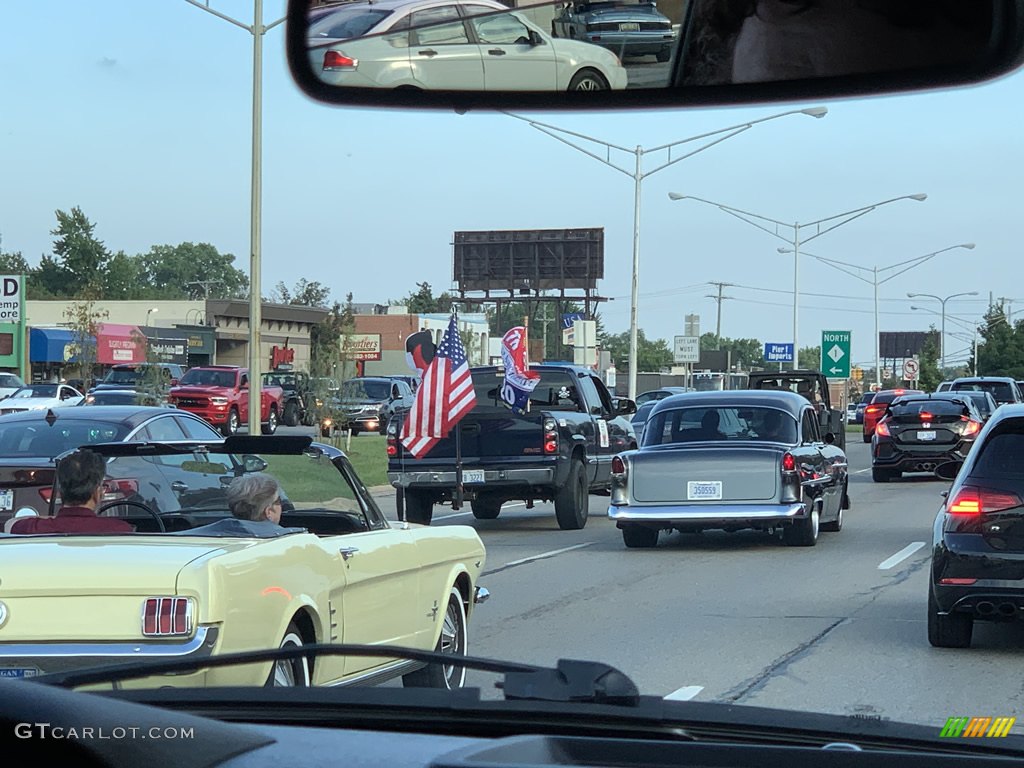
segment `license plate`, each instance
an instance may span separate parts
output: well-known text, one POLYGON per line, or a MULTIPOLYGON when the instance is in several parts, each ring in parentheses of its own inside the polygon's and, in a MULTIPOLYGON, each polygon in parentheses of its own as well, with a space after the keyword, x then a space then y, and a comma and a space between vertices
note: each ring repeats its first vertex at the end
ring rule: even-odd
POLYGON ((917 439, 921 441, 934 441, 936 438, 936 431, 932 430, 933 431, 917 431, 917 439))
POLYGON ((629 31, 639 31, 639 23, 619 23, 619 30, 624 32, 629 31))
POLYGON ((0 490, 0 509, 5 510, 14 510, 14 490, 0 490))
POLYGON ((41 672, 37 667, 23 667, 21 668, 0 668, 0 678, 18 678, 33 677, 39 675, 41 672))
POLYGON ((463 483, 485 483, 485 470, 463 470, 463 483))
POLYGON ((689 481, 687 484, 687 496, 688 500, 720 500, 722 497, 722 481, 689 481))

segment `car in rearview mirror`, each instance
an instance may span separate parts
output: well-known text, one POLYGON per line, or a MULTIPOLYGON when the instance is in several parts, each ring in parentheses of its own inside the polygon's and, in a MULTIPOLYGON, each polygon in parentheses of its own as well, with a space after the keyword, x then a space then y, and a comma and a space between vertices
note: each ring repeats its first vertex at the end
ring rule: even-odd
POLYGON ((288 63, 296 83, 309 96, 324 103, 411 108, 541 108, 546 110, 713 106, 881 94, 973 84, 1001 76, 1024 64, 1024 0, 661 0, 590 0, 531 3, 527 0, 454 0, 442 6, 434 0, 290 0, 287 21, 288 63))

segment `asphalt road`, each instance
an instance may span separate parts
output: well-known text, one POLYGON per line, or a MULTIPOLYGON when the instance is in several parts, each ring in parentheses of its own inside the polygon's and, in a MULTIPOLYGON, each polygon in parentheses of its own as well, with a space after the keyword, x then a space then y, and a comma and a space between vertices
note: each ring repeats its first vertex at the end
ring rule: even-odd
POLYGON ((658 63, 653 55, 642 57, 629 57, 625 60, 624 65, 628 74, 627 89, 640 88, 664 88, 668 86, 670 77, 670 63, 658 63))
MULTIPOLYGON (((947 483, 923 476, 883 485, 870 481, 868 445, 850 441, 851 503, 841 533, 822 533, 815 548, 792 548, 757 532, 664 535, 656 550, 625 550, 619 531, 606 517, 607 497, 591 496, 589 524, 580 532, 558 531, 550 505, 508 505, 496 521, 476 521, 470 513, 436 507, 434 525, 473 525, 487 547, 487 566, 481 584, 491 591, 491 601, 478 608, 470 624, 470 651, 473 655, 551 665, 561 658, 601 660, 629 674, 643 693, 678 698, 884 718, 940 726, 952 715, 1024 716, 1024 681, 1018 671, 1024 658, 1024 625, 977 625, 970 650, 933 649, 926 640, 925 608, 931 524, 947 483)), ((495 697, 492 674, 470 673, 468 683, 495 697)), ((394 494, 380 494, 377 501, 394 517, 394 494)))

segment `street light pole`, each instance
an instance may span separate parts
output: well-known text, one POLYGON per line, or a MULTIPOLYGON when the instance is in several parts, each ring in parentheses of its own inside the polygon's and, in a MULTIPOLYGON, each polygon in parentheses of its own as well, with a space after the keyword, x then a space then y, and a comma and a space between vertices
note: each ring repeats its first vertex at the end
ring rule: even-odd
POLYGON ((713 206, 789 244, 791 249, 779 249, 780 253, 794 253, 794 297, 793 316, 794 320, 793 337, 794 353, 793 368, 799 368, 798 314, 799 296, 799 259, 801 246, 884 205, 906 199, 917 201, 927 200, 927 194, 921 193, 897 197, 804 224, 797 222, 786 222, 690 195, 670 191, 669 198, 675 201, 687 199, 692 200, 713 206), (815 233, 801 240, 801 230, 815 227, 815 233), (779 226, 791 229, 793 233, 792 238, 779 234, 779 226), (767 224, 775 225, 770 228, 767 224))
POLYGON ((282 17, 267 25, 263 24, 263 0, 254 0, 253 24, 249 25, 209 7, 209 0, 202 4, 199 0, 184 1, 249 32, 253 38, 253 69, 251 163, 250 250, 249 352, 248 356, 249 380, 249 402, 248 427, 250 436, 260 433, 262 399, 261 390, 262 357, 261 346, 261 242, 262 172, 261 165, 262 143, 262 51, 263 37, 269 30, 285 21, 287 17, 282 17))
POLYGON ((649 176, 748 130, 757 124, 791 115, 801 114, 821 118, 827 114, 827 107, 818 107, 798 110, 792 110, 647 149, 640 146, 630 149, 590 136, 536 121, 508 112, 502 113, 521 121, 578 151, 634 179, 633 265, 632 266, 629 365, 629 399, 635 399, 637 382, 639 267, 639 255, 641 184, 649 176), (649 171, 643 171, 643 156, 663 151, 668 153, 667 161, 649 171), (634 161, 632 170, 617 164, 611 160, 611 151, 633 155, 634 161), (706 143, 678 157, 672 158, 672 149, 680 145, 707 139, 706 143), (573 140, 589 142, 605 148, 605 157, 584 146, 577 144, 573 140))
MULTIPOLYGON (((879 310, 878 287, 881 285, 911 269, 921 265, 938 255, 945 252, 959 248, 972 249, 976 246, 973 242, 948 247, 943 249, 887 266, 880 269, 877 265, 871 268, 827 258, 804 252, 809 256, 848 275, 874 286, 875 348, 875 384, 881 387, 879 310), (885 272, 895 269, 899 270, 880 280, 878 276, 879 272, 885 272), (869 271, 873 274, 871 279, 864 277, 859 271, 869 271)), ((787 252, 787 249, 778 249, 782 252, 787 252)))
POLYGON ((918 293, 907 293, 908 298, 926 297, 935 299, 940 302, 941 308, 941 322, 940 353, 943 375, 945 375, 946 363, 946 303, 951 299, 966 296, 978 296, 978 291, 971 291, 950 295, 945 297, 941 297, 932 294, 918 293))

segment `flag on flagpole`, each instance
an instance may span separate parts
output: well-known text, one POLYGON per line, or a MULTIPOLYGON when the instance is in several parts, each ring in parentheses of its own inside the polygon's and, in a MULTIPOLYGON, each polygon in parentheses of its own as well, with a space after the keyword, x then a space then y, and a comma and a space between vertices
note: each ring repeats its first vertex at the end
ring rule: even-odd
POLYGON ((406 417, 402 432, 402 444, 416 458, 421 458, 442 438, 447 437, 449 432, 476 404, 476 398, 466 354, 457 326, 457 316, 453 312, 447 329, 438 345, 433 359, 425 371, 413 405, 406 417))

